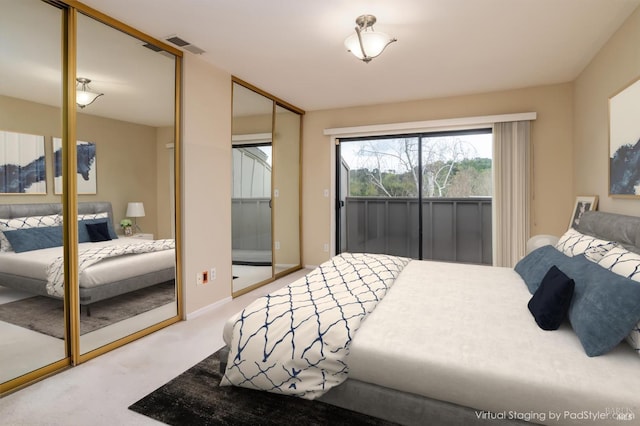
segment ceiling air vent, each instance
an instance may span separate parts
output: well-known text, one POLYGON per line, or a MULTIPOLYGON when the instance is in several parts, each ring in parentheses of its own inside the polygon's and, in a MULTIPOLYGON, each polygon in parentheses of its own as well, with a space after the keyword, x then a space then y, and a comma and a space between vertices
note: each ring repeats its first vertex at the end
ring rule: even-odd
POLYGON ((153 51, 158 52, 162 50, 162 49, 156 46, 149 43, 144 43, 143 46, 153 51))
POLYGON ((205 52, 204 50, 179 37, 174 35, 175 36, 170 36, 166 38, 167 41, 192 53, 197 54, 201 54, 205 52))

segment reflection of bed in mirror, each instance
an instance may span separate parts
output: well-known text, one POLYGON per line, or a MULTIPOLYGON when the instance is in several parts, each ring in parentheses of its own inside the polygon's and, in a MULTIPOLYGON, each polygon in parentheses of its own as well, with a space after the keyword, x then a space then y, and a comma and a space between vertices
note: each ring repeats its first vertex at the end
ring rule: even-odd
MULTIPOLYGON (((172 239, 155 241, 118 237, 114 233, 112 208, 110 202, 85 202, 78 204, 79 234, 79 294, 80 304, 87 307, 96 302, 175 279, 175 256, 172 239), (83 267, 83 261, 91 265, 83 267)), ((0 285, 33 294, 61 298, 61 290, 56 288, 51 273, 56 259, 62 257, 62 246, 56 246, 56 241, 47 244, 47 239, 55 232, 61 236, 62 205, 54 203, 37 204, 16 204, 0 205, 0 226, 4 239, 0 241, 0 285), (34 244, 23 241, 28 229, 49 227, 48 232, 31 235, 39 240, 34 246, 50 246, 31 250, 34 244), (18 250, 5 251, 8 237, 18 244, 18 250), (39 225, 34 226, 34 218, 56 218, 58 222, 53 223, 42 219, 39 225), (18 229, 12 237, 11 231, 18 222, 30 223, 18 229), (15 225, 8 228, 7 224, 15 225)))

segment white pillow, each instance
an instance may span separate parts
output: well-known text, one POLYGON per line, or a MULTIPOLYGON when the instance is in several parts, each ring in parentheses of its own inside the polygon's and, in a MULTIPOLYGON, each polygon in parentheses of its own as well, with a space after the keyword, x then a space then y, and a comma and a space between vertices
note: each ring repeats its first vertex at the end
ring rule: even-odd
POLYGON ((597 263, 608 251, 617 246, 616 242, 603 240, 587 235, 583 234, 572 228, 570 228, 559 240, 555 247, 564 254, 570 257, 583 254, 590 260, 597 263))
MULTIPOLYGON (((619 275, 624 276, 640 283, 640 255, 629 251, 621 247, 617 247, 607 252, 597 264, 619 275)), ((640 355, 640 321, 626 338, 626 340, 635 351, 640 355)))
POLYGON ((6 252, 13 251, 13 249, 2 231, 8 231, 22 229, 44 227, 57 226, 61 225, 61 217, 58 213, 53 215, 37 216, 23 217, 7 219, 0 219, 0 252, 6 252))
POLYGON ((615 247, 606 253, 598 262, 599 265, 619 275, 621 275, 636 281, 640 282, 640 255, 629 251, 621 247, 615 247))
POLYGON ((78 216, 78 221, 85 220, 100 219, 104 218, 108 218, 108 213, 106 212, 101 212, 103 213, 85 214, 79 214, 78 216))

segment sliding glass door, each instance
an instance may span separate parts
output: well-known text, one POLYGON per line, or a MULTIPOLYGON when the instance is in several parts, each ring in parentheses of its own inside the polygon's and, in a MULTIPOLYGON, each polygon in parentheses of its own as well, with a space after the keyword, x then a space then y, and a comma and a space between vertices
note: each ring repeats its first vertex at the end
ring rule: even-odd
POLYGON ((487 129, 473 131, 373 137, 340 140, 336 153, 337 233, 337 251, 384 253, 420 259, 430 259, 491 264, 491 134, 487 129))

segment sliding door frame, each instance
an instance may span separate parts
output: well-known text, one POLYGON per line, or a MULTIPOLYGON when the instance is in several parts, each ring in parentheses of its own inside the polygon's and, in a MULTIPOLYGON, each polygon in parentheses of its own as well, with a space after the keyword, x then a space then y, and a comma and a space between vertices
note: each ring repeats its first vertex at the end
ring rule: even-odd
POLYGON ((335 253, 338 254, 342 252, 342 247, 341 242, 342 236, 341 209, 347 207, 342 200, 343 196, 341 192, 341 169, 342 165, 341 144, 350 142, 386 139, 399 139, 418 138, 418 157, 417 172, 420 177, 417 183, 418 219, 418 259, 422 260, 424 256, 423 249, 423 202, 424 197, 423 190, 423 160, 422 156, 423 150, 423 140, 427 138, 449 136, 492 133, 492 128, 484 126, 479 126, 475 128, 460 130, 426 131, 413 133, 391 134, 383 134, 366 136, 335 138, 335 201, 335 253))

